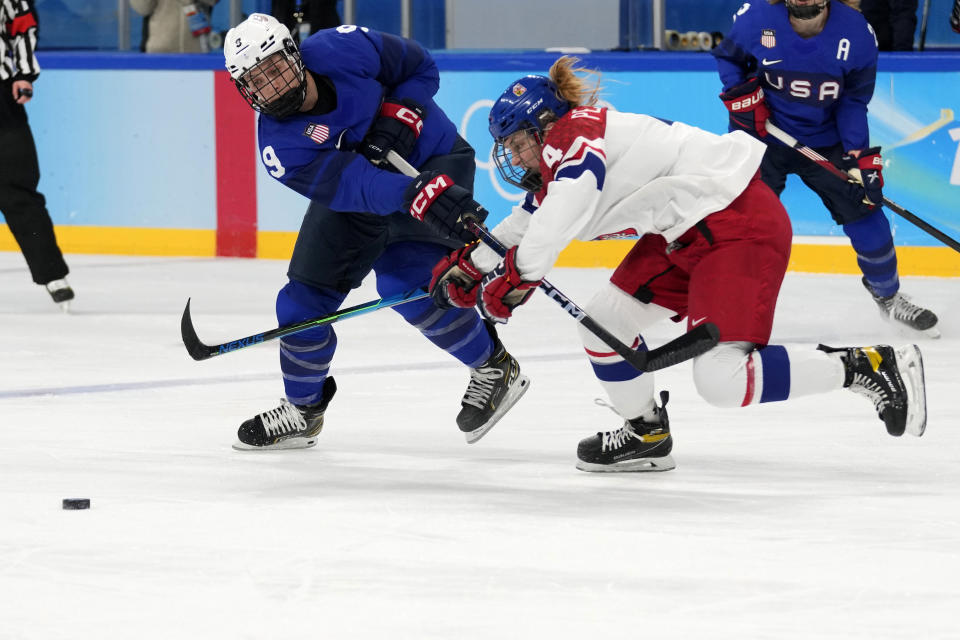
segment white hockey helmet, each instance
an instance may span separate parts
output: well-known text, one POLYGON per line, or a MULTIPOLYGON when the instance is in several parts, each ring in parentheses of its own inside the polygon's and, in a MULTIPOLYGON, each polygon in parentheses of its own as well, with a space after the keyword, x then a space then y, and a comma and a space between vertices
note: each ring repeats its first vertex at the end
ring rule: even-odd
POLYGON ((256 110, 280 119, 300 110, 306 95, 305 71, 299 51, 289 30, 275 18, 265 14, 255 13, 227 32, 224 45, 225 65, 242 96, 256 110))

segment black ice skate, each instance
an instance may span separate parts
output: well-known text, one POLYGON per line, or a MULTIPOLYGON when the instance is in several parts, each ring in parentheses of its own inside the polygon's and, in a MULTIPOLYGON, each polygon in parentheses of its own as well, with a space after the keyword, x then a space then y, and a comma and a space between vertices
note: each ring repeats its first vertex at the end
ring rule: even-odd
POLYGON ((932 338, 939 338, 941 334, 937 327, 938 317, 931 311, 912 303, 909 297, 899 292, 887 297, 878 296, 867 283, 866 278, 862 278, 862 283, 872 295, 882 316, 893 324, 903 326, 921 333, 932 338))
POLYGON ((924 372, 921 352, 915 344, 897 349, 884 345, 859 348, 835 348, 819 345, 819 349, 828 353, 838 353, 845 366, 845 387, 870 399, 890 435, 900 436, 905 432, 918 437, 924 434, 927 416, 924 372))
POLYGON ((620 472, 665 471, 676 467, 673 458, 669 455, 672 449, 672 437, 669 430, 669 418, 665 408, 670 394, 666 391, 660 391, 661 406, 654 409, 658 418, 654 421, 645 421, 641 418, 626 420, 621 428, 615 431, 601 432, 580 442, 577 451, 578 461, 576 465, 577 469, 590 472, 620 472))
POLYGON ((529 379, 521 373, 517 360, 510 355, 496 338, 493 355, 484 363, 478 367, 470 370, 470 381, 461 403, 462 409, 457 417, 457 424, 465 436, 467 443, 472 444, 484 436, 496 423, 523 395, 529 387, 529 379))
POLYGON ((295 405, 283 398, 279 407, 259 414, 243 423, 238 430, 238 440, 232 447, 238 450, 269 450, 307 448, 316 445, 318 433, 322 430, 325 410, 336 391, 336 384, 333 377, 327 377, 324 383, 322 401, 308 406, 295 405))
POLYGON ((69 311, 70 302, 75 296, 74 292, 65 278, 48 282, 45 286, 48 292, 55 303, 59 305, 64 312, 69 311))

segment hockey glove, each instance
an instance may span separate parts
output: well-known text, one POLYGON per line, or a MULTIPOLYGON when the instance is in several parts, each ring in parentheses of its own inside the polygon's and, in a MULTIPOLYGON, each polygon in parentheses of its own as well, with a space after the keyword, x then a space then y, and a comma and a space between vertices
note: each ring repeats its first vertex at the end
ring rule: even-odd
POLYGON ((433 268, 429 291, 436 306, 442 309, 459 308, 470 308, 476 306, 478 286, 484 275, 470 260, 470 254, 478 246, 475 242, 452 252, 440 260, 433 268))
POLYGON ((729 112, 731 127, 735 129, 742 129, 763 138, 767 133, 765 123, 771 114, 764 98, 764 93, 758 78, 754 77, 745 82, 720 94, 720 98, 724 103, 729 112))
POLYGON ((467 228, 467 221, 482 224, 488 214, 487 210, 475 201, 469 191, 453 182, 450 177, 437 171, 428 171, 422 173, 414 179, 404 192, 404 206, 414 218, 423 222, 443 236, 459 240, 466 243, 476 240, 476 235, 467 228))
POLYGON ((884 184, 882 173, 883 165, 879 147, 872 147, 862 150, 849 151, 842 159, 842 165, 856 180, 862 187, 862 203, 872 206, 882 204, 883 199, 882 188, 884 184))
POLYGON ((540 283, 540 280, 530 281, 522 278, 515 264, 517 249, 515 245, 509 249, 506 255, 497 267, 486 275, 481 282, 481 293, 478 300, 479 309, 484 317, 488 320, 495 323, 506 323, 512 314, 512 310, 526 302, 540 283))
POLYGON ((359 151, 374 164, 379 164, 384 161, 388 152, 392 150, 406 159, 413 150, 422 129, 425 112, 422 106, 409 99, 386 98, 382 103, 379 114, 359 147, 359 151))

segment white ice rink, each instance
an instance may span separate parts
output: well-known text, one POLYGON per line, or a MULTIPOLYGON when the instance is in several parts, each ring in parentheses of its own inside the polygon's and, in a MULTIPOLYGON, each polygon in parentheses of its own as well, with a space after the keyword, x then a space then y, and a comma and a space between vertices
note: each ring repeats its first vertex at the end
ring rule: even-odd
MULTIPOLYGON (((929 422, 924 438, 889 438, 868 401, 848 392, 738 410, 711 409, 695 394, 689 363, 660 373, 657 385, 669 389, 676 470, 660 474, 586 474, 573 468, 578 439, 619 426, 617 417, 592 402, 601 392, 578 346, 573 320, 539 295, 500 334, 533 382, 529 393, 481 442, 467 446, 454 423, 467 372, 387 309, 337 324, 341 344, 334 366, 339 388, 316 449, 245 454, 230 449, 239 422, 276 404, 282 393, 275 342, 198 363, 188 357, 179 338, 179 316, 189 296, 199 337, 211 344, 272 328, 274 291, 285 281, 285 263, 272 261, 68 256, 77 295, 73 315, 62 315, 30 278, 20 254, 0 254, 0 639, 481 639, 638 638, 917 639, 960 638, 960 279, 906 278, 902 289, 940 313, 943 339, 920 341, 926 364, 929 422), (91 498, 90 511, 62 511, 62 498, 91 498)), ((781 292, 774 342, 843 345, 909 341, 882 322, 856 276, 789 275, 781 292)), ((577 301, 585 302, 606 271, 558 269, 550 280, 577 301)), ((678 327, 662 326, 645 337, 655 345, 679 333, 678 327)), ((377 297, 366 285, 348 304, 377 297)))

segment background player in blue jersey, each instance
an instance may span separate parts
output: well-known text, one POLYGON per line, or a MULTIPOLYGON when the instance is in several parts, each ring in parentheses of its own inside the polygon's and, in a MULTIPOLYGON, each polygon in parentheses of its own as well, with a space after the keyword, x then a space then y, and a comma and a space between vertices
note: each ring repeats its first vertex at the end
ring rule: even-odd
MULTIPOLYGON (((487 213, 470 196, 475 168, 474 151, 432 99, 439 86, 439 71, 429 54, 413 41, 349 25, 317 32, 297 47, 288 29, 271 16, 256 13, 226 34, 225 62, 242 96, 258 112, 258 143, 265 168, 273 177, 311 200, 298 236, 288 270, 289 281, 277 294, 276 313, 281 326, 337 311, 347 295, 372 269, 379 293, 385 297, 428 284, 433 265, 449 252, 474 239, 462 224, 467 215, 482 222, 487 213), (391 149, 424 172, 415 179, 379 167, 391 149)), ((469 367, 471 377, 457 422, 469 443, 480 439, 528 388, 528 382, 491 327, 472 309, 439 309, 427 298, 394 307, 397 312, 433 343, 469 367)), ((242 423, 235 449, 303 448, 315 445, 327 407, 337 388, 328 373, 338 340, 332 326, 322 326, 281 339, 280 358, 286 397, 279 406, 242 423)))
POLYGON ((867 112, 876 79, 877 47, 874 33, 861 14, 846 3, 827 0, 762 0, 744 4, 734 17, 734 24, 727 38, 714 50, 724 91, 720 96, 730 111, 731 128, 744 128, 763 138, 767 135, 765 123, 768 116, 781 128, 843 168, 861 174, 862 184, 850 184, 840 181, 787 146, 776 144, 768 149, 761 166, 762 178, 778 195, 784 189, 787 175, 794 172, 817 194, 853 244, 865 285, 886 319, 936 337, 938 319, 933 312, 915 304, 899 292, 897 259, 889 223, 881 208, 883 179, 880 147, 870 147, 867 112))

